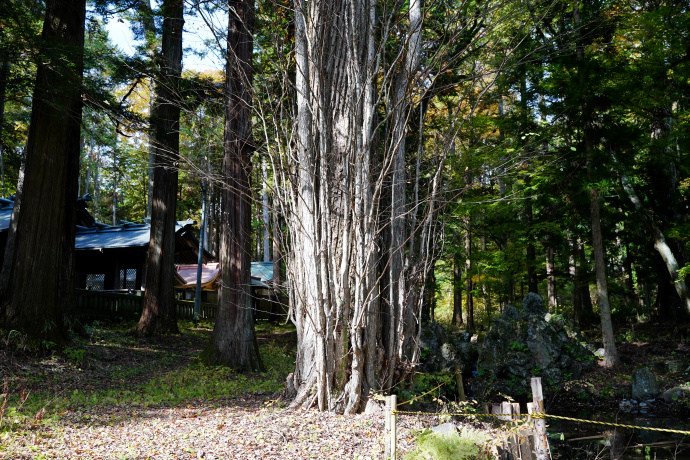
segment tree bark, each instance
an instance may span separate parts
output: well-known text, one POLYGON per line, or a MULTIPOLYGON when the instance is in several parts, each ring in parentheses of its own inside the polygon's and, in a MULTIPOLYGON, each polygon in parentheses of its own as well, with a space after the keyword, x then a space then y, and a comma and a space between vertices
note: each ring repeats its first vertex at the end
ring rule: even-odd
POLYGON ((474 332, 475 327, 474 322, 474 309, 473 294, 474 284, 472 278, 473 274, 472 253, 472 242, 470 224, 470 218, 468 217, 466 221, 467 223, 467 228, 465 234, 465 247, 466 263, 465 267, 466 283, 466 301, 467 323, 467 330, 470 332, 474 332))
MULTIPOLYGON (((415 323, 414 307, 406 295, 407 291, 408 272, 405 262, 405 243, 407 239, 406 214, 406 135, 408 120, 410 115, 409 90, 419 65, 421 54, 421 0, 410 0, 409 5, 409 25, 403 63, 393 85, 393 110, 392 121, 393 125, 392 144, 393 153, 391 181, 391 208, 389 278, 389 300, 391 304, 391 313, 395 319, 396 335, 402 338, 397 344, 397 353, 401 359, 410 359, 414 352, 411 339, 414 335, 415 323)), ((417 230, 412 228, 412 232, 417 230)))
POLYGON ((374 94, 376 1, 343 3, 339 2, 295 0, 295 42, 297 118, 294 183, 291 188, 289 229, 292 249, 288 257, 288 275, 291 285, 291 311, 298 335, 296 371, 289 378, 296 391, 291 407, 316 405, 320 410, 329 409, 350 413, 359 410, 362 399, 375 384, 377 375, 384 379, 378 337, 378 296, 375 259, 377 252, 375 226, 377 216, 372 193, 371 155, 376 113, 374 94))
POLYGON ((222 281, 215 325, 212 338, 204 358, 208 364, 223 364, 237 369, 258 370, 262 368, 254 327, 254 319, 251 301, 251 262, 250 258, 252 193, 250 185, 251 156, 254 150, 252 131, 253 34, 255 13, 253 0, 235 0, 230 2, 230 8, 227 44, 225 150, 223 166, 223 183, 221 207, 222 231, 220 254, 222 281))
POLYGON ((555 257, 553 246, 546 246, 546 268, 547 290, 548 305, 549 311, 555 313, 557 309, 556 283, 555 278, 555 265, 554 261, 555 257))
MULTIPOLYGON (((681 267, 675 257, 660 228, 650 216, 644 214, 644 221, 654 240, 654 247, 663 261, 665 265, 678 297, 681 301, 687 315, 690 315, 690 290, 685 282, 684 278, 679 277, 678 272, 681 267)), ((625 173, 620 172, 622 186, 628 196, 636 211, 640 213, 644 213, 644 208, 629 179, 625 173)), ((662 292, 662 287, 660 286, 658 291, 662 292)))
POLYGON ((538 281, 536 271, 536 254, 534 242, 534 235, 532 234, 533 212, 533 207, 531 201, 531 197, 528 197, 525 201, 525 224, 527 231, 526 265, 527 269, 528 292, 533 293, 538 293, 538 281))
POLYGON ((76 308, 74 292, 74 248, 79 164, 80 130, 82 111, 81 85, 83 65, 85 6, 84 0, 47 0, 40 55, 46 60, 39 62, 32 100, 32 111, 23 169, 20 175, 20 188, 12 216, 0 281, 0 315, 4 310, 4 328, 18 330, 31 336, 60 344, 69 340, 62 316, 72 314, 76 308))
POLYGON ((604 253, 599 204, 599 193, 594 189, 590 191, 590 201, 592 225, 592 239, 595 262, 595 268, 597 284, 597 292, 598 304, 600 312, 603 341, 605 353, 604 366, 609 368, 618 365, 618 358, 613 330, 608 295, 606 272, 606 262, 604 253))
POLYGON ((454 259, 453 280, 453 325, 460 326, 463 324, 462 307, 462 261, 460 252, 456 251, 454 259))
POLYGON ((174 261, 179 148, 179 127, 181 99, 179 85, 182 63, 182 32, 184 23, 183 12, 184 4, 182 0, 164 0, 161 10, 163 14, 162 55, 153 113, 153 147, 155 154, 153 203, 151 217, 151 236, 147 255, 144 306, 137 330, 139 334, 148 336, 157 333, 178 333, 176 307, 174 296, 174 261))
POLYGON ((2 141, 2 135, 4 123, 5 104, 6 98, 8 78, 11 64, 10 57, 10 52, 7 46, 4 42, 4 34, 2 30, 0 30, 0 179, 2 190, 2 198, 6 198, 5 174, 4 161, 4 151, 2 141))

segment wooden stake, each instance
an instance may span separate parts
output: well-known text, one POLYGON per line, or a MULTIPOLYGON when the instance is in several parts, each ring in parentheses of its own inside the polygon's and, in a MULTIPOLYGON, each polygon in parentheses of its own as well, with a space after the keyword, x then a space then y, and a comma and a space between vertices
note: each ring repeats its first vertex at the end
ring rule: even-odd
POLYGON ((391 415, 391 396, 385 396, 385 409, 384 414, 385 428, 385 432, 384 441, 385 451, 384 455, 388 460, 390 457, 390 437, 391 425, 390 421, 391 415))
POLYGON ((391 420, 391 459, 395 460, 397 456, 397 451, 396 447, 397 441, 397 416, 394 412, 397 408, 397 395, 391 395, 391 413, 392 411, 391 420))
MULTIPOLYGON (((536 418, 533 422, 535 430, 535 451, 537 460, 550 460, 551 457, 548 440, 546 433, 546 424, 544 418, 536 418)), ((528 410, 531 409, 530 414, 537 412, 543 414, 545 413, 541 381, 541 377, 532 377, 531 381, 531 385, 533 396, 533 404, 530 409, 528 404, 528 410)))
POLYGON ((455 371, 456 381, 458 400, 462 402, 467 400, 466 399, 466 395, 465 395, 463 382, 461 369, 456 367, 455 371))

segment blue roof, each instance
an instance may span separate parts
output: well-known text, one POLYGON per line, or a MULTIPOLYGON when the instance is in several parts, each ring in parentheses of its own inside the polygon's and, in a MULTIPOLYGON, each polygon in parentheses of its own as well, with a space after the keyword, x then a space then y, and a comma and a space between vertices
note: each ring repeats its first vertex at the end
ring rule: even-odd
POLYGON ((251 262, 251 284, 255 286, 265 287, 269 287, 267 283, 273 280, 273 262, 251 262))
MULTIPOLYGON (((82 227, 77 227, 76 234, 75 249, 95 249, 145 247, 150 243, 150 223, 141 224, 127 223, 119 226, 86 228, 82 227)), ((176 233, 187 225, 191 225, 196 222, 190 219, 185 221, 180 221, 176 223, 176 233)))
POLYGON ((121 226, 100 228, 78 228, 76 234, 75 249, 94 249, 117 248, 143 247, 148 245, 150 241, 150 224, 126 224, 121 226))
POLYGON ((13 209, 13 205, 4 205, 0 207, 0 233, 8 230, 13 209))

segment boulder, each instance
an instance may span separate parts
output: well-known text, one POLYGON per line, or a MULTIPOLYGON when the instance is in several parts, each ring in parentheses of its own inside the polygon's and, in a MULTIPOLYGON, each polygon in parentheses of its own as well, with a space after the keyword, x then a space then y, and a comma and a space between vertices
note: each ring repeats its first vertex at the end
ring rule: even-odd
POLYGON ((641 401, 656 397, 659 393, 656 377, 650 369, 646 368, 638 368, 633 371, 632 380, 632 398, 641 401))
POLYGON ((690 397, 690 386, 678 386, 665 391, 662 393, 661 397, 665 402, 670 403, 675 402, 681 399, 686 397, 690 397))
POLYGON ((474 383, 475 394, 480 397, 489 390, 514 392, 521 389, 514 386, 524 387, 524 391, 529 391, 529 376, 542 376, 546 384, 555 384, 567 379, 578 378, 593 360, 592 353, 580 344, 573 335, 569 335, 564 319, 559 315, 548 315, 540 295, 529 293, 523 301, 521 311, 513 306, 506 306, 500 316, 494 318, 490 329, 483 337, 478 349, 479 356, 477 364, 478 377, 474 383))
POLYGON ((445 423, 438 425, 431 428, 431 431, 441 434, 459 434, 459 430, 458 430, 457 426, 452 423, 445 423))
POLYGON ((460 369, 466 376, 470 376, 477 357, 477 348, 475 343, 470 343, 471 335, 465 332, 455 335, 450 334, 438 323, 432 322, 422 326, 420 340, 421 344, 420 371, 430 373, 460 369))

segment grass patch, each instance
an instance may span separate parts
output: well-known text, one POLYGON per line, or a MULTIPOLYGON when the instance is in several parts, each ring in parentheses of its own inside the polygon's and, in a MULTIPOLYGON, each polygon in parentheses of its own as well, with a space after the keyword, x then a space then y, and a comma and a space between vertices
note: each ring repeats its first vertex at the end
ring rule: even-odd
POLYGON ((62 412, 118 407, 127 408, 156 406, 175 407, 197 400, 203 400, 205 404, 218 405, 224 400, 248 394, 276 393, 282 389, 287 375, 294 370, 295 354, 294 343, 283 340, 295 328, 258 323, 257 332, 262 339, 259 348, 267 371, 254 373, 238 373, 227 367, 206 367, 194 363, 194 359, 207 343, 211 330, 209 324, 196 326, 189 322, 180 321, 181 335, 167 336, 154 339, 140 339, 132 333, 132 324, 104 325, 93 324, 89 338, 77 340, 61 353, 56 351, 49 355, 26 354, 13 356, 22 363, 14 369, 2 369, 6 377, 0 385, 0 434, 56 422, 62 412))
POLYGON ((486 447, 489 443, 491 439, 487 433, 468 428, 464 428, 460 433, 437 433, 430 430, 425 430, 419 433, 416 437, 416 449, 405 456, 405 460, 424 460, 432 458, 438 460, 458 460, 491 459, 491 455, 486 447))

